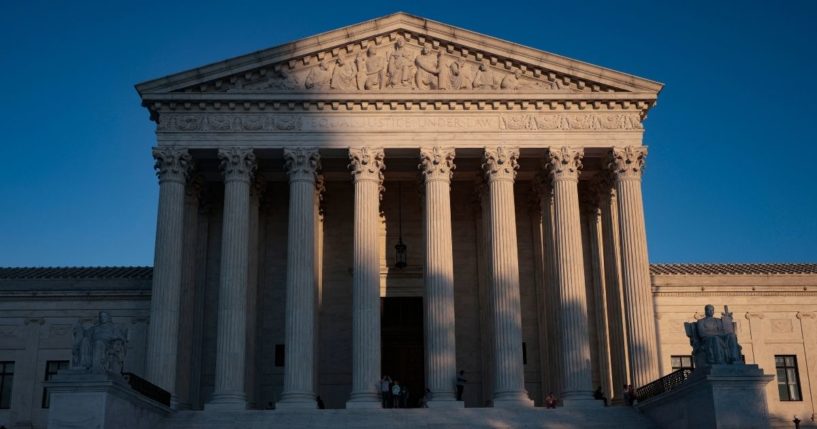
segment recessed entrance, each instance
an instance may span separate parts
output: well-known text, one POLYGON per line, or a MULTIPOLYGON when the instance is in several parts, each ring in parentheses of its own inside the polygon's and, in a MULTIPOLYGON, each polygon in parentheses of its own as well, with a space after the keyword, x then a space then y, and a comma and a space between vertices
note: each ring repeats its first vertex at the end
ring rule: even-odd
POLYGON ((381 327, 382 373, 391 377, 393 381, 399 381, 401 385, 408 388, 409 395, 406 402, 406 407, 417 407, 419 399, 425 390, 424 377, 423 305, 422 297, 386 297, 381 299, 381 327))

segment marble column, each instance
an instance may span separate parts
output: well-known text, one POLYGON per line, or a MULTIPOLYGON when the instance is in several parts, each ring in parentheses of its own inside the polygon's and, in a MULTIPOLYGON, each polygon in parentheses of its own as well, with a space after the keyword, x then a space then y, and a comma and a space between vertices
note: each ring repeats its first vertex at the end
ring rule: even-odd
POLYGON ((565 406, 584 406, 601 405, 600 401, 594 401, 592 397, 592 380, 587 315, 586 292, 578 193, 578 178, 582 164, 583 150, 568 147, 549 150, 548 158, 554 196, 555 255, 559 286, 562 358, 562 399, 565 406))
POLYGON ((150 317, 147 340, 146 367, 146 379, 175 395, 181 286, 182 278, 185 190, 186 181, 192 166, 192 159, 186 149, 166 148, 154 148, 153 155, 160 185, 150 317))
POLYGON ((543 169, 537 173, 536 179, 539 184, 539 195, 541 208, 543 239, 544 278, 546 282, 545 289, 545 305, 547 324, 551 334, 548 346, 548 357, 550 364, 550 380, 548 393, 553 392, 557 395, 562 391, 562 375, 561 329, 558 273, 555 254, 556 250, 554 219, 554 200, 552 183, 546 169, 547 163, 546 161, 543 169))
POLYGON ((463 406, 463 401, 456 401, 455 389, 456 374, 455 315, 452 232, 450 198, 450 182, 454 165, 455 149, 448 147, 421 147, 419 167, 425 180, 424 228, 426 245, 424 270, 425 290, 425 341, 426 387, 434 393, 428 407, 447 406, 463 406))
POLYGON ((225 183, 223 223, 219 288, 215 378, 214 394, 205 408, 212 409, 246 409, 245 383, 246 321, 248 269, 249 265, 248 248, 249 232, 250 184, 256 168, 255 156, 252 149, 244 148, 219 149, 218 156, 225 183))
POLYGON ((614 182, 608 174, 600 184, 600 201, 602 221, 602 239, 604 266, 604 272, 608 317, 608 326, 612 372, 612 388, 611 404, 624 404, 623 392, 624 384, 630 384, 629 360, 627 346, 624 301, 620 265, 620 243, 617 196, 614 182))
POLYGON ((536 174, 532 183, 529 206, 534 262, 534 274, 537 308, 537 330, 539 349, 540 401, 544 398, 553 390, 551 382, 554 376, 552 363, 549 358, 550 350, 550 345, 553 339, 553 334, 549 332, 548 315, 548 304, 545 259, 545 255, 542 194, 544 189, 540 174, 536 174))
POLYGON ((495 407, 512 406, 532 406, 532 402, 528 397, 525 388, 522 349, 521 311, 516 221, 515 216, 514 189, 519 152, 517 148, 499 146, 485 148, 482 165, 488 185, 490 212, 490 229, 491 243, 489 255, 491 262, 491 293, 493 305, 493 319, 494 325, 493 346, 495 363, 494 368, 494 384, 493 403, 495 407))
POLYGON ((192 408, 191 398, 193 350, 193 335, 195 320, 197 295, 196 286, 196 252, 198 244, 198 223, 199 201, 204 181, 200 173, 188 179, 186 191, 184 218, 183 258, 178 342, 175 409, 188 409, 192 408))
POLYGON ((641 175, 647 151, 646 147, 612 148, 608 166, 614 172, 618 199, 620 228, 622 277, 624 290, 629 353, 632 381, 636 388, 646 385, 659 377, 654 309, 652 297, 641 186, 641 175))
POLYGON ((384 153, 382 148, 349 148, 350 167, 354 180, 353 296, 353 321, 352 344, 353 350, 352 391, 346 408, 381 408, 379 397, 379 383, 381 366, 380 297, 380 262, 378 241, 379 217, 379 204, 382 188, 384 164, 384 153))
POLYGON ((590 257, 592 273, 585 273, 592 279, 595 319, 595 327, 600 383, 596 386, 601 386, 606 398, 611 398, 616 388, 612 380, 612 373, 610 353, 609 328, 609 323, 607 307, 607 286, 605 280, 605 266, 607 262, 604 258, 603 251, 602 222, 602 214, 600 204, 600 196, 602 185, 597 181, 593 181, 587 191, 586 220, 587 224, 589 248, 587 250, 590 257))
POLYGON ((289 176, 290 183, 286 294, 285 352, 284 383, 281 399, 275 408, 316 408, 314 386, 315 342, 314 344, 316 295, 315 262, 315 224, 316 211, 315 196, 316 174, 320 166, 320 158, 317 148, 299 148, 297 149, 284 149, 285 167, 289 176))

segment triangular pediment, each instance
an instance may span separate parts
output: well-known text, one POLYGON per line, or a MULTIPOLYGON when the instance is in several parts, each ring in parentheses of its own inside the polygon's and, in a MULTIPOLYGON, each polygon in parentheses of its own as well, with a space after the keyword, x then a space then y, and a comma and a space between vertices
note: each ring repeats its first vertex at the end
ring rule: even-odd
POLYGON ((663 86, 659 83, 618 72, 403 13, 391 15, 192 70, 139 84, 136 88, 145 100, 160 96, 206 94, 245 95, 301 93, 305 96, 358 93, 363 96, 392 93, 475 93, 532 94, 633 93, 652 99, 663 86))

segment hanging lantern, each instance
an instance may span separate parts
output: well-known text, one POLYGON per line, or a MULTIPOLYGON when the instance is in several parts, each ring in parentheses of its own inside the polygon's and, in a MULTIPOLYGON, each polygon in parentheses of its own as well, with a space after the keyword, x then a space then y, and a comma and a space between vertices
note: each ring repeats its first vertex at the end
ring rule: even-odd
POLYGON ((399 233, 398 242, 395 246, 395 267, 400 269, 407 267, 407 246, 403 243, 402 230, 402 204, 401 185, 398 181, 398 227, 399 233))

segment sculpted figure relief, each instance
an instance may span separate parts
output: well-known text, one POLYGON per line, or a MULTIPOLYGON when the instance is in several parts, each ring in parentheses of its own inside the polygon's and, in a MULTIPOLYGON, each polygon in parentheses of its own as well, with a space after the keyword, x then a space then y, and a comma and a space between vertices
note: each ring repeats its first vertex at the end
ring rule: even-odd
POLYGON ((72 362, 72 368, 85 370, 89 372, 98 373, 111 372, 119 375, 122 371, 127 348, 127 330, 113 323, 112 319, 109 313, 103 311, 98 313, 98 322, 86 329, 79 322, 75 325, 73 334, 74 338, 72 362))
POLYGON ((346 63, 342 58, 338 58, 332 74, 330 88, 338 90, 353 90, 357 88, 356 81, 356 74, 355 65, 351 63, 346 63))
POLYGON ((412 62, 405 47, 405 41, 402 39, 398 39, 395 43, 394 50, 389 57, 387 69, 389 77, 388 83, 390 87, 411 87, 412 76, 410 76, 410 69, 412 62))
POLYGON ((496 84, 494 75, 492 71, 488 69, 485 64, 481 64, 474 78, 472 85, 474 89, 490 90, 494 90, 498 88, 498 85, 496 84))
POLYGON ((718 364, 742 364, 741 349, 738 343, 732 313, 728 311, 728 307, 724 307, 724 311, 720 319, 714 317, 714 305, 705 305, 705 318, 692 323, 685 323, 684 327, 692 345, 696 368, 706 367, 718 364))
POLYGON ((328 62, 324 61, 319 64, 319 67, 313 67, 307 76, 305 82, 305 87, 308 89, 315 89, 322 90, 329 89, 332 76, 332 72, 329 68, 328 62))
MULTIPOLYGON (((369 90, 376 89, 381 89, 386 79, 386 62, 385 58, 377 54, 377 52, 372 46, 367 51, 365 59, 362 63, 365 63, 365 69, 359 62, 358 65, 359 70, 365 70, 365 75, 364 84, 358 87, 361 89, 369 90)), ((362 59, 364 57, 357 57, 362 59)))
POLYGON ((438 76, 440 73, 438 66, 440 57, 440 53, 433 54, 427 46, 422 48, 421 54, 415 58, 415 64, 417 68, 415 76, 415 83, 417 88, 422 89, 438 89, 438 76))

